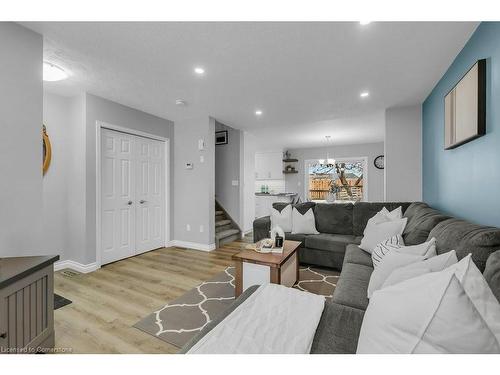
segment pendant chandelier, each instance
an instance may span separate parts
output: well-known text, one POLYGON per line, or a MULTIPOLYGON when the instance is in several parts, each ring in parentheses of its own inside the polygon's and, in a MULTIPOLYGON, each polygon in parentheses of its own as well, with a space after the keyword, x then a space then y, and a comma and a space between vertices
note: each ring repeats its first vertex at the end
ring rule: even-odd
POLYGON ((334 158, 330 158, 328 150, 328 148, 331 144, 331 136, 327 135, 328 136, 325 136, 327 144, 327 146, 326 159, 318 159, 319 164, 321 165, 325 165, 331 167, 335 166, 335 162, 336 162, 334 158))

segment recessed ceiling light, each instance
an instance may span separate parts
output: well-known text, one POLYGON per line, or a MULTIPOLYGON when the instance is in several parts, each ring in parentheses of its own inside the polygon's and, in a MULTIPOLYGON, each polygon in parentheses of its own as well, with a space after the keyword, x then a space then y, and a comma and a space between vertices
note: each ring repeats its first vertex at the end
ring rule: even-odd
POLYGON ((371 23, 371 21, 360 21, 360 23, 359 21, 360 25, 367 25, 371 23))
POLYGON ((256 116, 261 116, 263 114, 262 110, 256 110, 255 113, 256 116))
POLYGON ((61 68, 53 64, 44 61, 43 66, 43 80, 46 81, 59 81, 67 78, 68 74, 61 68))
POLYGON ((205 72, 204 68, 200 67, 195 67, 194 70, 195 73, 199 75, 203 75, 205 72))
POLYGON ((361 92, 360 95, 361 98, 365 98, 369 96, 369 92, 367 91, 363 92, 361 92))

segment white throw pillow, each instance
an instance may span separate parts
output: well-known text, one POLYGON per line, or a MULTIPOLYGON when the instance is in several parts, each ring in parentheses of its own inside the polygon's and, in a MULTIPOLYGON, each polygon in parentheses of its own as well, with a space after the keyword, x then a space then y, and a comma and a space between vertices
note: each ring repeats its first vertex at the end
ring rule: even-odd
POLYGON ((357 353, 500 353, 500 305, 494 296, 483 276, 477 268, 469 255, 456 264, 440 272, 434 272, 417 277, 380 290, 374 294, 365 313, 358 342, 357 353))
POLYGON ((372 253, 372 257, 373 267, 377 268, 379 264, 382 260, 385 255, 392 250, 398 249, 404 246, 404 241, 401 235, 395 235, 385 240, 380 243, 373 249, 372 253))
POLYGON ((379 223, 380 224, 373 224, 366 227, 363 239, 361 241, 360 248, 370 253, 371 254, 373 250, 378 244, 387 239, 393 236, 402 234, 406 225, 407 218, 397 220, 379 223))
POLYGON ((402 218, 402 208, 400 205, 399 207, 395 209, 392 211, 388 211, 386 207, 383 207, 379 212, 369 219, 365 228, 364 233, 365 234, 368 228, 373 225, 379 224, 385 222, 398 220, 402 218))
POLYGON ((391 286, 414 277, 420 276, 427 273, 434 272, 438 272, 443 270, 458 262, 455 250, 448 251, 449 252, 410 264, 406 266, 398 268, 392 272, 382 285, 381 289, 391 286))
POLYGON ((397 250, 401 253, 424 256, 426 259, 437 255, 436 254, 435 237, 424 243, 416 245, 406 246, 404 245, 404 241, 400 235, 396 235, 382 242, 376 246, 372 252, 372 260, 374 268, 377 268, 385 256, 391 251, 397 250))
POLYGON ((294 207, 292 211, 292 234, 320 234, 316 229, 315 222, 315 218, 312 207, 306 211, 304 215, 303 215, 294 207))
POLYGON ((277 227, 277 226, 282 228, 284 232, 292 232, 292 206, 289 204, 283 208, 281 212, 274 208, 271 209, 271 229, 277 227))
POLYGON ((385 281, 390 276, 392 272, 398 268, 406 266, 412 263, 418 262, 424 260, 425 257, 417 255, 400 253, 396 251, 391 251, 384 257, 382 262, 380 262, 379 266, 375 268, 370 277, 367 293, 367 297, 371 298, 373 293, 381 288, 385 281))

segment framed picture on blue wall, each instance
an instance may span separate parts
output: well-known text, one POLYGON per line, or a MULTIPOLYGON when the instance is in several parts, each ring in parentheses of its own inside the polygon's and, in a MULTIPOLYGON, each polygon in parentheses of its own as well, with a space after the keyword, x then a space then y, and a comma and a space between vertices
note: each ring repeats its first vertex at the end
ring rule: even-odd
POLYGON ((448 93, 445 97, 445 150, 452 149, 485 135, 486 131, 486 60, 482 59, 477 61, 460 80, 448 93))

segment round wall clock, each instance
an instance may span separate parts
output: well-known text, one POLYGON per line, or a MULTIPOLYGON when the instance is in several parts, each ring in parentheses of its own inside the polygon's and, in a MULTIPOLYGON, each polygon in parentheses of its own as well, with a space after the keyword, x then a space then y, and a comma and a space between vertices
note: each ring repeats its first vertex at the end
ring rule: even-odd
POLYGON ((374 166, 379 169, 384 169, 384 155, 378 155, 374 160, 374 166))
POLYGON ((42 167, 43 174, 44 176, 50 166, 51 158, 51 145, 50 140, 47 134, 46 127, 47 126, 43 125, 42 137, 43 151, 43 162, 42 167))

